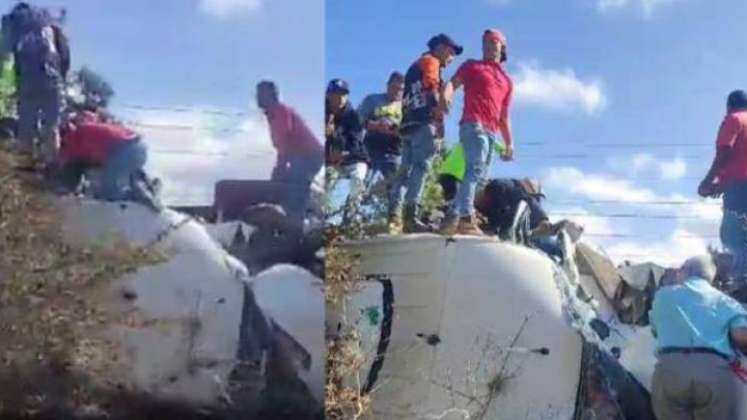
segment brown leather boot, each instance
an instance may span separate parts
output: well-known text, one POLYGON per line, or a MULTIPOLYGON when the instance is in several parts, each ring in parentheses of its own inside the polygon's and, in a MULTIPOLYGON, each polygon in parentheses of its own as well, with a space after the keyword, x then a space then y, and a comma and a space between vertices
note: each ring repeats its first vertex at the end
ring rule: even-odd
POLYGON ((456 230, 458 234, 465 235, 480 236, 484 236, 485 234, 479 227, 476 222, 476 218, 473 216, 464 216, 459 219, 458 225, 456 230))

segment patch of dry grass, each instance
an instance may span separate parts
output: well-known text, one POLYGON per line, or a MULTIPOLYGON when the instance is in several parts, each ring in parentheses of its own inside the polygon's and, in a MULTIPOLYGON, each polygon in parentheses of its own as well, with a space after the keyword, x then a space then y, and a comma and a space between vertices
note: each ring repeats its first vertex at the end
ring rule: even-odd
MULTIPOLYGON (((355 326, 349 323, 343 316, 336 329, 327 340, 327 372, 325 406, 326 419, 334 420, 363 419, 371 416, 371 396, 364 391, 364 385, 360 376, 361 369, 367 361, 366 356, 361 346, 361 337, 355 326)), ((347 297, 358 289, 364 279, 358 268, 359 260, 357 256, 340 246, 341 238, 332 232, 328 232, 328 240, 325 252, 325 297, 328 305, 339 308, 344 308, 347 297)), ((344 309, 339 312, 344 314, 344 309)))
MULTIPOLYGON (((145 265, 162 261, 164 256, 150 250, 131 247, 123 242, 104 248, 94 247, 80 248, 72 247, 63 241, 61 230, 61 215, 57 213, 42 183, 31 174, 19 174, 13 169, 14 155, 0 149, 0 379, 14 377, 23 379, 25 366, 31 364, 45 371, 34 373, 42 377, 46 375, 61 375, 75 367, 84 368, 86 372, 106 371, 116 355, 108 341, 94 338, 97 331, 108 322, 109 315, 96 304, 96 295, 112 281, 145 265)), ((45 389, 38 389, 34 398, 24 395, 11 396, 4 392, 0 397, 0 414, 5 409, 31 413, 55 399, 55 390, 49 388, 50 395, 45 395, 45 389)), ((85 401, 84 390, 75 388, 75 400, 85 401)), ((24 386, 16 384, 20 393, 24 386)))

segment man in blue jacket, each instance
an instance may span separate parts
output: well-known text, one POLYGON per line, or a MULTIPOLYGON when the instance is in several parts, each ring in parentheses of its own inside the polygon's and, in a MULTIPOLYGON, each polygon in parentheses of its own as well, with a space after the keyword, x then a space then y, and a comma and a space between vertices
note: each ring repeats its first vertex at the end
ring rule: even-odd
POLYGON ((363 126, 359 115, 349 101, 348 95, 350 91, 347 83, 340 79, 333 79, 329 84, 327 88, 325 108, 325 135, 326 139, 325 148, 327 170, 326 188, 328 195, 334 191, 337 181, 341 178, 346 178, 350 180, 350 189, 343 214, 343 224, 348 224, 353 216, 358 214, 360 205, 365 188, 365 180, 368 169, 368 159, 363 142, 363 126))

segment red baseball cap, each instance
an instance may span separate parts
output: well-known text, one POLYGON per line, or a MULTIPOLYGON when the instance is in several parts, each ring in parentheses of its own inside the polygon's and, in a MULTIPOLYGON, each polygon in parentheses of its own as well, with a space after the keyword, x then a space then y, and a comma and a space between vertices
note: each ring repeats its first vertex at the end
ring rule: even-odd
POLYGON ((493 29, 487 29, 484 33, 483 37, 488 39, 500 41, 505 47, 507 44, 506 38, 503 34, 503 33, 497 30, 493 29))

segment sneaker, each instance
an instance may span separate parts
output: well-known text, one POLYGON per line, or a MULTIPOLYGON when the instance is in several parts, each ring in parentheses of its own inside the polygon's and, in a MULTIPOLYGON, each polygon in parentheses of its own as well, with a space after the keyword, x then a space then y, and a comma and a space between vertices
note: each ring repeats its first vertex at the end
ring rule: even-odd
POLYGON ((431 231, 430 227, 418 219, 417 214, 417 207, 413 205, 407 205, 404 210, 403 233, 409 234, 410 233, 425 233, 431 231))
POLYGON ((465 235, 480 236, 485 236, 484 232, 477 226, 474 216, 466 216, 459 219, 456 231, 457 234, 465 235))

